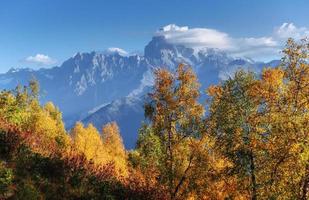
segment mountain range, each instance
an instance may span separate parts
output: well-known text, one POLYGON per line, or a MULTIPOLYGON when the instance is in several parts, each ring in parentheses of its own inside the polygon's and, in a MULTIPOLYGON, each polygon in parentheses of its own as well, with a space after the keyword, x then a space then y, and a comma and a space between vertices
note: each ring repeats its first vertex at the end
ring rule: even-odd
POLYGON ((249 58, 241 57, 234 57, 219 49, 207 48, 194 48, 168 43, 164 36, 154 36, 144 49, 144 55, 127 55, 120 49, 114 48, 103 52, 77 53, 73 56, 62 63, 62 65, 50 68, 42 68, 38 70, 28 69, 30 68, 11 69, 7 72, 0 75, 0 89, 13 89, 17 84, 26 85, 30 79, 34 78, 39 81, 41 89, 40 100, 42 104, 50 100, 61 109, 67 129, 71 128, 77 120, 86 123, 84 124, 92 123, 100 130, 105 123, 112 121, 116 121, 119 125, 126 148, 130 149, 134 147, 138 133, 138 129, 144 119, 143 106, 144 100, 153 85, 153 70, 159 67, 174 70, 178 64, 183 63, 191 65, 195 71, 202 86, 201 89, 202 96, 201 101, 205 98, 205 89, 211 84, 215 84, 230 77, 237 69, 241 68, 259 73, 264 66, 275 66, 279 64, 278 59, 267 63, 255 61, 249 58))

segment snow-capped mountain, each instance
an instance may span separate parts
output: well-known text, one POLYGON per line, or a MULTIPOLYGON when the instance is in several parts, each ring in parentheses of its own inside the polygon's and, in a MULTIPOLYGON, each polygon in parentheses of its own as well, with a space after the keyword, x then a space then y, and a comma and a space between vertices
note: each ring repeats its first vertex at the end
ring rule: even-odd
POLYGON ((49 69, 42 69, 35 71, 27 69, 15 70, 11 70, 4 74, 0 74, 0 88, 12 88, 19 84, 26 84, 31 78, 35 77, 39 82, 42 90, 41 98, 41 102, 52 101, 63 111, 64 118, 69 126, 76 120, 82 119, 89 110, 100 105, 108 103, 116 99, 126 96, 133 90, 138 87, 143 76, 149 67, 149 65, 143 57, 137 56, 123 56, 116 52, 112 54, 110 53, 100 53, 92 52, 90 53, 78 53, 63 63, 60 67, 56 67, 49 69))
POLYGON ((124 140, 126 147, 131 148, 134 146, 137 135, 137 130, 143 118, 143 100, 139 97, 144 96, 146 92, 152 86, 153 82, 152 72, 154 68, 161 67, 165 67, 173 70, 180 63, 186 63, 192 66, 196 72, 202 85, 201 92, 211 84, 214 84, 231 76, 239 67, 259 72, 264 65, 277 65, 278 61, 273 61, 269 64, 260 62, 256 62, 248 58, 235 58, 220 50, 208 48, 191 48, 181 45, 169 44, 163 36, 158 35, 153 37, 151 41, 146 45, 143 56, 137 55, 130 55, 122 49, 116 48, 110 48, 103 52, 78 53, 67 60, 60 66, 47 69, 34 70, 28 69, 12 69, 4 74, 0 74, 0 89, 8 89, 13 88, 18 84, 26 84, 33 77, 39 81, 42 90, 41 99, 42 103, 49 101, 53 101, 62 110, 65 122, 68 128, 72 126, 76 120, 82 120, 86 123, 94 123, 97 128, 101 129, 103 124, 109 121, 115 121, 119 124, 124 140))

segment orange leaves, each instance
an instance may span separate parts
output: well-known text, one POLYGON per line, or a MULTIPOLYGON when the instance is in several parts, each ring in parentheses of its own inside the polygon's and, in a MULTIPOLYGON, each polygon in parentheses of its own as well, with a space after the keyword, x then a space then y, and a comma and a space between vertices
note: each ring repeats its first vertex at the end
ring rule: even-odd
POLYGON ((214 97, 217 96, 215 97, 219 97, 221 96, 223 91, 222 87, 216 85, 212 85, 208 87, 207 92, 209 95, 214 97))
POLYGON ((272 68, 274 69, 268 68, 270 69, 264 69, 262 75, 262 81, 267 85, 269 85, 269 87, 273 87, 276 88, 280 87, 283 83, 284 71, 279 68, 272 68))
POLYGON ((263 100, 265 100, 270 103, 274 103, 279 100, 281 94, 285 92, 283 85, 284 83, 284 72, 282 69, 278 68, 268 68, 263 70, 262 75, 262 79, 254 81, 249 89, 248 93, 253 99, 257 103, 263 100))
POLYGON ((144 107, 147 108, 146 113, 150 119, 151 118, 154 125, 159 127, 168 126, 172 127, 167 124, 173 121, 177 121, 178 124, 182 126, 186 126, 186 123, 194 118, 198 118, 202 116, 204 112, 203 106, 198 103, 197 99, 199 96, 199 84, 196 76, 190 67, 186 65, 180 64, 175 74, 165 69, 157 69, 155 72, 155 81, 154 92, 150 94, 151 102, 144 107))
MULTIPOLYGON (((155 86, 156 90, 161 92, 163 94, 167 96, 171 91, 172 93, 171 88, 174 81, 174 77, 173 76, 168 70, 164 69, 158 69, 154 72, 155 74, 155 86)), ((171 98, 170 96, 169 98, 171 98)))

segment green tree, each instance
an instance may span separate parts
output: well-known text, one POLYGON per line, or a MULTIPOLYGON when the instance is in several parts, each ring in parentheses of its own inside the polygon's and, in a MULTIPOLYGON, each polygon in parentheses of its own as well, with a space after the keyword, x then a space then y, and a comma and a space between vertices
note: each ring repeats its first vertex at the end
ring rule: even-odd
POLYGON ((13 173, 12 169, 8 168, 0 161, 0 198, 5 198, 7 197, 7 193, 10 192, 11 188, 13 184, 13 173))
POLYGON ((257 153, 256 142, 260 137, 253 129, 253 125, 250 120, 252 115, 256 112, 258 107, 250 97, 249 93, 251 85, 255 82, 255 78, 253 74, 242 71, 237 71, 234 77, 224 82, 222 86, 214 87, 209 87, 209 93, 212 97, 212 101, 210 107, 210 116, 209 120, 211 128, 212 128, 211 133, 216 139, 216 150, 229 159, 229 161, 233 164, 226 175, 236 176, 238 181, 237 190, 242 192, 251 197, 251 199, 257 199, 257 162, 257 153))

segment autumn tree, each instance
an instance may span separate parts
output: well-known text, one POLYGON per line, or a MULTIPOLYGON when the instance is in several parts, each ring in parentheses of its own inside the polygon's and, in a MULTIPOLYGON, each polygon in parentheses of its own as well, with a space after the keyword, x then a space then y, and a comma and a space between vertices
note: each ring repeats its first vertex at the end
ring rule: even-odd
MULTIPOLYGON (((284 78, 286 82, 287 92, 287 99, 290 105, 288 111, 288 115, 291 119, 292 127, 289 127, 288 131, 294 133, 294 136, 291 140, 295 142, 292 146, 292 150, 291 154, 296 158, 299 171, 298 175, 298 182, 294 183, 296 187, 301 186, 297 193, 300 199, 309 199, 309 122, 309 65, 308 61, 309 57, 309 43, 308 39, 301 40, 301 43, 295 43, 291 38, 287 43, 286 47, 283 51, 286 55, 283 60, 285 72, 284 78)), ((293 165, 290 169, 296 169, 293 165)))
POLYGON ((309 159, 308 155, 309 119, 308 107, 309 101, 309 67, 308 63, 309 53, 309 44, 307 40, 303 40, 298 43, 289 38, 286 47, 283 51, 284 55, 281 66, 274 69, 265 69, 262 75, 262 79, 256 83, 252 93, 253 97, 261 108, 259 115, 256 119, 263 134, 268 135, 268 140, 269 166, 266 171, 268 173, 269 181, 267 187, 263 188, 265 195, 269 198, 283 197, 294 199, 304 199, 308 198, 309 180, 309 170, 308 165, 309 159))
POLYGON ((165 69, 159 69, 155 71, 155 83, 153 92, 149 95, 150 99, 145 106, 145 114, 150 120, 150 124, 155 135, 159 137, 163 152, 160 159, 160 182, 167 186, 171 199, 187 196, 192 192, 185 189, 189 183, 190 174, 195 161, 195 145, 201 137, 200 125, 204 112, 203 106, 198 103, 199 94, 199 84, 196 76, 189 66, 181 64, 179 65, 175 74, 165 69))
POLYGON ((127 171, 127 164, 126 160, 127 158, 125 148, 123 144, 122 138, 120 134, 119 128, 116 122, 112 122, 105 125, 102 130, 102 134, 104 145, 104 149, 107 153, 109 157, 111 162, 114 162, 116 170, 122 175, 126 175, 127 171))
POLYGON ((34 79, 29 82, 29 85, 24 87, 18 86, 13 90, 9 91, 1 91, 0 96, 0 118, 10 124, 17 127, 22 131, 31 133, 27 139, 27 142, 32 144, 33 148, 36 147, 37 149, 46 153, 55 153, 62 150, 69 142, 69 138, 66 133, 62 119, 61 112, 50 102, 43 106, 40 105, 39 98, 39 83, 34 79))
POLYGON ((28 86, 24 86, 18 85, 15 89, 11 90, 4 90, 0 91, 0 117, 12 124, 19 126, 23 126, 23 125, 28 119, 31 112, 30 105, 33 104, 39 105, 38 101, 38 97, 39 89, 38 82, 34 79, 30 81, 28 86))
POLYGON ((236 180, 237 186, 235 192, 230 194, 231 197, 243 196, 253 199, 261 198, 266 199, 280 198, 297 199, 306 199, 308 188, 308 94, 308 44, 304 41, 299 44, 290 39, 284 51, 285 55, 280 66, 275 68, 264 68, 260 79, 251 73, 240 71, 231 78, 220 85, 210 87, 208 91, 211 97, 210 112, 208 123, 216 143, 216 150, 226 157, 233 164, 225 169, 225 175, 231 180, 236 180))
POLYGON ((45 106, 41 107, 37 102, 33 102, 29 107, 32 111, 29 114, 29 118, 24 125, 25 129, 32 133, 33 137, 33 143, 39 147, 37 148, 45 149, 41 147, 49 147, 48 152, 53 150, 50 148, 55 148, 54 151, 60 150, 61 148, 65 148, 65 146, 69 145, 70 140, 67 134, 62 120, 61 113, 50 101, 45 106))
POLYGON ((71 134, 73 140, 74 146, 77 150, 85 155, 87 159, 92 160, 93 162, 97 164, 102 163, 107 160, 107 155, 104 150, 102 138, 96 128, 91 124, 90 124, 86 127, 84 127, 82 123, 78 121, 72 129, 70 134, 71 134))

